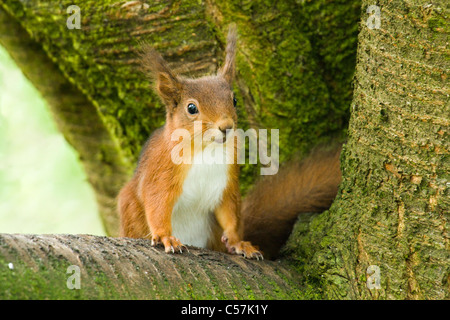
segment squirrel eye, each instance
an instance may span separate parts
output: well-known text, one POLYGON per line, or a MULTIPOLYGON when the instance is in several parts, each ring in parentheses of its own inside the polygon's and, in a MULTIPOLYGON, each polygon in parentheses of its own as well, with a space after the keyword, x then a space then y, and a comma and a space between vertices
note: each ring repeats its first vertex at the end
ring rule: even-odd
POLYGON ((234 96, 233 99, 233 104, 235 108, 237 105, 237 100, 234 96))
POLYGON ((196 105, 192 103, 189 103, 187 107, 187 111, 191 114, 194 115, 192 114, 196 114, 198 113, 198 109, 196 105))

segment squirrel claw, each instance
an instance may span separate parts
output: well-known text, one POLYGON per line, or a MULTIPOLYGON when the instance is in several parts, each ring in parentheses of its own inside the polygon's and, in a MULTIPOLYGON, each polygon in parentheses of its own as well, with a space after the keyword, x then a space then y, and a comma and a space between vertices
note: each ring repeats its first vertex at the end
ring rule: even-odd
POLYGON ((221 240, 222 243, 227 244, 228 240, 228 238, 224 235, 222 235, 221 240))
POLYGON ((262 260, 264 260, 264 258, 261 252, 258 251, 254 253, 254 255, 259 262, 260 258, 262 260))
POLYGON ((152 238, 151 243, 152 246, 156 246, 160 244, 162 244, 164 247, 166 253, 183 253, 182 249, 183 247, 187 249, 178 239, 172 236, 166 236, 161 238, 161 237, 156 236, 152 238))
POLYGON ((190 253, 189 249, 187 248, 188 247, 182 244, 181 245, 179 251, 180 249, 180 253, 182 253, 182 249, 184 249, 189 253, 190 253))
POLYGON ((225 243, 225 244, 229 253, 232 254, 237 254, 241 255, 245 258, 251 259, 264 260, 262 253, 248 241, 240 241, 233 245, 228 244, 228 239, 224 236, 223 235, 221 240, 225 243), (224 237, 226 240, 224 241, 224 237))

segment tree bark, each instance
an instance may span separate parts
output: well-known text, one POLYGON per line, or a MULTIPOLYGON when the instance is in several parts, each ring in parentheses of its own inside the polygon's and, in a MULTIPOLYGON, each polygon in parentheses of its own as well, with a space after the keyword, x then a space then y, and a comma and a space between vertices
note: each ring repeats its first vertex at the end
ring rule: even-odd
MULTIPOLYGON (((381 12, 381 25, 379 29, 369 29, 365 23, 369 16, 363 13, 360 30, 354 93, 348 140, 342 153, 343 181, 337 198, 329 211, 302 225, 297 226, 286 252, 291 257, 296 256, 303 275, 322 289, 325 297, 363 299, 448 299, 450 270, 449 223, 450 202, 449 193, 450 152, 449 134, 450 112, 448 80, 449 61, 448 40, 448 7, 445 1, 429 3, 421 1, 377 1, 381 12), (378 266, 381 285, 379 290, 366 283, 373 280, 373 268, 368 266, 378 266)), ((363 0, 363 12, 374 3, 363 0)))
POLYGON ((162 248, 152 248, 148 240, 140 239, 114 238, 85 235, 30 235, 0 234, 0 299, 186 299, 297 299, 305 297, 305 290, 301 289, 299 276, 290 266, 277 262, 263 261, 253 261, 237 256, 193 248, 181 254, 166 254, 162 248), (79 267, 78 280, 76 272, 75 267, 79 267))

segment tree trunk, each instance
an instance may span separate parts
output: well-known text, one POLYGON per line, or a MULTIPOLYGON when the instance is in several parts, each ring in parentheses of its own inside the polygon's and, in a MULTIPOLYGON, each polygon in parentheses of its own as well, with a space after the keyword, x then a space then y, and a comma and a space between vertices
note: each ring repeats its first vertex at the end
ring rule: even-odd
MULTIPOLYGON (((378 1, 377 5, 381 8, 381 27, 370 29, 364 24, 369 15, 363 13, 359 41, 354 94, 348 141, 342 153, 343 181, 337 198, 329 211, 297 226, 285 253, 295 256, 304 276, 321 288, 325 297, 361 299, 449 299, 450 255, 448 227, 450 205, 449 190, 450 166, 449 119, 450 111, 447 75, 449 69, 448 32, 448 7, 445 1, 426 3, 422 1, 378 1), (382 285, 377 290, 372 282, 377 275, 382 285), (372 274, 378 266, 378 275, 372 274)), ((364 1, 363 12, 374 2, 364 1)))

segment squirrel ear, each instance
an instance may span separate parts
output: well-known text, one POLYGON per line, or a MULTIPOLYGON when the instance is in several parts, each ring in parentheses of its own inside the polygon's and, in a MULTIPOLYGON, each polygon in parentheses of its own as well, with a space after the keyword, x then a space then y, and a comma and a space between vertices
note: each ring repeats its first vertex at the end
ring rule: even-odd
POLYGON ((143 71, 155 81, 156 79, 156 91, 168 108, 169 107, 175 107, 178 103, 181 97, 181 81, 173 72, 169 67, 167 63, 154 48, 147 44, 143 44, 140 54, 141 62, 143 71))
POLYGON ((168 108, 169 107, 176 107, 179 102, 181 98, 180 87, 181 87, 180 83, 177 78, 172 76, 172 74, 160 72, 157 77, 156 86, 157 92, 168 108))
POLYGON ((235 72, 235 56, 237 37, 237 31, 236 26, 234 23, 229 26, 229 29, 227 39, 226 55, 224 64, 219 71, 219 72, 231 86, 234 78, 235 72))

